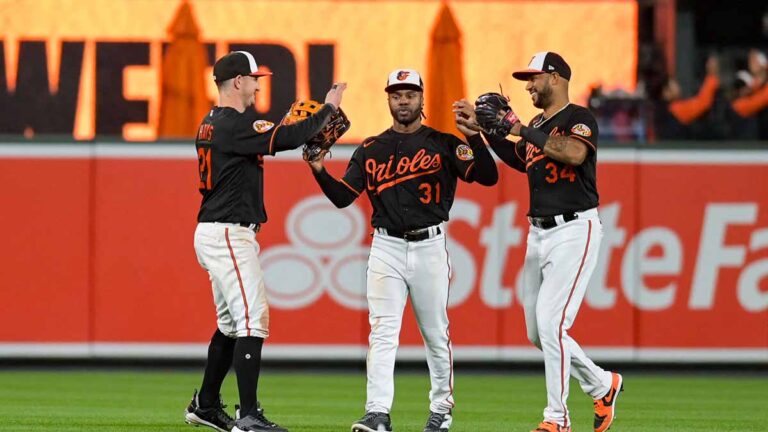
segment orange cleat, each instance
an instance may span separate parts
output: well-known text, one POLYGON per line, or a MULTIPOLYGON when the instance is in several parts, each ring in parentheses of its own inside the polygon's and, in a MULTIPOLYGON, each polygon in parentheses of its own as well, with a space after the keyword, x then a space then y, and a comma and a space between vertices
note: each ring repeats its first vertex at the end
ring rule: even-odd
POLYGON ((556 423, 549 421, 544 421, 539 424, 537 428, 530 432, 571 432, 571 428, 568 426, 562 426, 556 423))
POLYGON ((612 373, 612 384, 607 394, 602 398, 594 400, 594 410, 595 414, 594 421, 594 432, 603 432, 609 429, 615 418, 616 401, 621 391, 623 391, 623 379, 621 375, 617 373, 612 373))

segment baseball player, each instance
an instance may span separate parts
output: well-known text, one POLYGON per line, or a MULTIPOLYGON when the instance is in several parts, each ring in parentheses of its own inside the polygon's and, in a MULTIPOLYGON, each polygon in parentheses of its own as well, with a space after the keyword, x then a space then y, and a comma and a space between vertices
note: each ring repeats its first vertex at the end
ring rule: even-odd
POLYGON ((236 51, 223 56, 214 65, 213 72, 219 95, 219 102, 202 121, 195 142, 198 156, 199 188, 202 198, 194 240, 195 249, 199 263, 209 273, 217 315, 217 328, 211 339, 205 371, 200 392, 195 392, 185 414, 186 423, 208 426, 219 431, 287 431, 266 418, 256 396, 263 342, 268 335, 269 316, 262 271, 258 259, 259 245, 256 238, 260 225, 267 221, 263 191, 263 156, 297 148, 320 131, 323 125, 339 106, 346 84, 335 84, 327 94, 324 106, 314 115, 302 122, 291 125, 278 125, 259 119, 253 107, 255 92, 260 90, 259 77, 272 74, 260 71, 252 55, 244 51, 236 51), (223 379, 233 362, 236 374, 240 401, 240 418, 235 422, 224 410, 219 394, 223 379))
POLYGON ((374 231, 367 272, 367 295, 371 330, 367 360, 367 398, 365 415, 351 426, 352 432, 392 431, 390 412, 394 395, 393 373, 404 307, 409 296, 425 344, 431 381, 430 412, 424 432, 448 431, 452 423, 453 393, 453 369, 447 305, 449 292, 450 264, 446 247, 445 226, 453 201, 458 179, 490 186, 496 183, 498 175, 493 158, 481 139, 474 139, 468 144, 453 136, 422 125, 423 83, 418 71, 399 68, 390 74, 385 88, 394 125, 381 134, 367 139, 356 149, 341 180, 336 180, 324 169, 322 159, 310 163, 316 180, 327 197, 339 208, 348 206, 365 191, 373 207, 371 221, 374 231))
POLYGON ((480 97, 474 111, 467 101, 459 101, 454 106, 454 110, 463 115, 458 119, 467 127, 478 129, 478 123, 485 131, 478 134, 490 142, 492 149, 507 165, 528 175, 530 196, 529 229, 525 261, 523 303, 529 340, 544 352, 548 404, 544 412, 544 419, 535 430, 541 432, 569 432, 571 423, 566 402, 569 392, 569 378, 572 371, 585 393, 593 397, 595 410, 594 431, 601 432, 609 428, 615 417, 616 400, 622 387, 622 376, 602 369, 588 358, 577 343, 567 332, 575 319, 597 260, 602 234, 602 226, 597 214, 598 194, 596 187, 596 154, 598 139, 598 128, 594 117, 587 109, 569 102, 568 89, 571 69, 561 56, 552 52, 543 52, 535 54, 527 69, 513 73, 513 77, 527 82, 526 90, 530 93, 534 106, 543 110, 524 127, 501 95, 487 94, 480 97), (523 138, 516 142, 507 141, 504 137, 509 133, 523 138))

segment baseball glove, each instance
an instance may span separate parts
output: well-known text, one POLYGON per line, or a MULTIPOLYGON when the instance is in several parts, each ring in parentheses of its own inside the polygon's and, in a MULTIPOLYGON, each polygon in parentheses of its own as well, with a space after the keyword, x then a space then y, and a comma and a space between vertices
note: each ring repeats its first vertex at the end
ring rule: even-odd
MULTIPOLYGON (((308 161, 315 161, 323 150, 329 150, 342 135, 348 131, 351 124, 346 115, 339 107, 330 118, 326 125, 314 136, 305 143, 302 150, 303 158, 308 161)), ((305 119, 319 111, 323 104, 312 100, 306 101, 297 101, 291 107, 283 120, 283 124, 292 124, 305 119)))
POLYGON ((506 137, 514 125, 520 121, 519 119, 508 104, 508 99, 500 93, 489 92, 479 96, 475 103, 475 113, 478 124, 488 133, 500 137, 506 137))

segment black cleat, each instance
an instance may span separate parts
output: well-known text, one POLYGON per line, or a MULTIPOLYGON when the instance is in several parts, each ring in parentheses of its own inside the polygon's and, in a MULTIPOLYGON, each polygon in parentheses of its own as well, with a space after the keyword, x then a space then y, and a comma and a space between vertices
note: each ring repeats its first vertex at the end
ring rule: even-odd
POLYGON ((365 415, 351 426, 351 432, 391 432, 392 430, 391 422, 389 414, 380 412, 367 412, 365 415))
POLYGON ((257 410, 255 414, 250 414, 237 420, 233 429, 232 432, 288 432, 288 430, 267 419, 264 415, 264 411, 257 402, 257 410))
POLYGON ((216 403, 212 407, 206 408, 200 408, 197 390, 195 390, 191 401, 185 412, 185 419, 186 423, 197 426, 206 426, 221 432, 230 432, 235 424, 234 420, 227 413, 224 409, 227 405, 223 405, 220 395, 216 403))
POLYGON ((440 413, 430 412, 430 414, 426 424, 422 432, 448 432, 450 427, 452 423, 452 417, 451 412, 445 413, 440 413))

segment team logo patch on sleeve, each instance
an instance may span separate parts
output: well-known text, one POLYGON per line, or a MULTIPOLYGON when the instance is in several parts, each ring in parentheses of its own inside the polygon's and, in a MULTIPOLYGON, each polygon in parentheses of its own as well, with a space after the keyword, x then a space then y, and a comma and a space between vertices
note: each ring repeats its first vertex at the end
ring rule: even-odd
POLYGON ((579 135, 585 137, 590 137, 592 133, 590 128, 584 124, 580 123, 575 125, 571 128, 571 132, 577 135, 579 135))
POLYGON ((474 158, 473 150, 467 145, 463 144, 456 147, 456 155, 459 160, 466 161, 473 160, 474 158))
POLYGON ((268 131, 274 127, 274 123, 268 121, 262 120, 256 120, 253 124, 253 129, 258 133, 264 133, 268 131))

